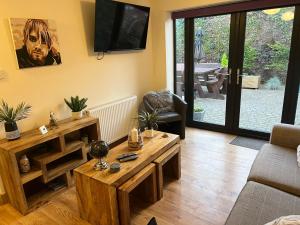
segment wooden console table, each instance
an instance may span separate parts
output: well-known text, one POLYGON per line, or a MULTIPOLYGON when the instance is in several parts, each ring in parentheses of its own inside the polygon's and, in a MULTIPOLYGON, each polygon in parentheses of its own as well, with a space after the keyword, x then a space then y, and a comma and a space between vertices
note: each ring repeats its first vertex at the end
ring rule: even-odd
MULTIPOLYGON (((85 220, 94 225, 119 225, 119 207, 117 197, 118 188, 128 180, 138 173, 169 149, 178 146, 180 149, 180 139, 178 135, 170 134, 166 137, 164 137, 164 133, 156 131, 154 137, 150 139, 144 138, 144 146, 141 150, 136 152, 140 155, 137 160, 126 162, 121 164, 121 170, 116 173, 110 173, 109 170, 99 171, 95 171, 93 167, 97 160, 92 160, 74 170, 78 203, 80 215, 85 220)), ((127 142, 125 142, 111 149, 106 160, 110 163, 116 161, 117 156, 123 153, 129 152, 127 142)))
POLYGON ((23 133, 19 139, 13 141, 9 141, 5 139, 0 140, 0 171, 10 204, 17 209, 24 215, 48 201, 54 195, 71 186, 73 182, 71 178, 72 175, 70 171, 87 161, 87 149, 82 139, 83 135, 90 140, 100 140, 99 120, 91 117, 85 117, 79 120, 67 119, 59 122, 59 127, 48 132, 47 134, 43 135, 36 129, 23 133), (31 170, 27 173, 20 173, 19 160, 25 153, 30 160, 31 170))

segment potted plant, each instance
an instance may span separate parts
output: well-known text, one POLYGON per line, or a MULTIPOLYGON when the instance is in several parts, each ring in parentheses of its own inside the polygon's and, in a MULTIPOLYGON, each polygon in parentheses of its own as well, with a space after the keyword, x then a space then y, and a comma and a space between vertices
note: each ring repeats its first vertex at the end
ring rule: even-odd
POLYGON ((9 106, 3 99, 2 102, 0 106, 0 122, 4 122, 6 137, 8 140, 12 140, 17 139, 20 137, 20 133, 16 122, 23 119, 27 118, 31 110, 31 106, 26 104, 27 103, 22 102, 14 109, 15 108, 9 106))
POLYGON ((87 107, 86 103, 88 99, 89 98, 79 98, 79 96, 73 97, 71 95, 70 101, 69 101, 66 99, 64 99, 64 100, 67 105, 72 111, 72 118, 74 119, 78 119, 82 118, 82 111, 87 107))
POLYGON ((205 110, 200 106, 194 108, 193 119, 196 121, 200 121, 201 123, 204 119, 205 110))
POLYGON ((155 110, 151 113, 150 113, 146 111, 142 111, 139 115, 138 117, 140 122, 142 123, 145 128, 144 135, 145 133, 145 137, 153 137, 154 135, 154 130, 158 128, 158 123, 157 125, 158 119, 158 112, 159 111, 155 110))

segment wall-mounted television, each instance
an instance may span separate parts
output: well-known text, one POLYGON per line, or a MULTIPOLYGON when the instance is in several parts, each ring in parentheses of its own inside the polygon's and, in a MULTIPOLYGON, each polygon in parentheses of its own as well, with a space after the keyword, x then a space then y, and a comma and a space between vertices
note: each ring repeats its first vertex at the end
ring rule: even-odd
POLYGON ((96 52, 118 51, 129 50, 140 50, 146 48, 146 44, 150 9, 149 7, 135 5, 131 4, 108 0, 96 0, 95 15, 95 27, 94 50, 96 52))

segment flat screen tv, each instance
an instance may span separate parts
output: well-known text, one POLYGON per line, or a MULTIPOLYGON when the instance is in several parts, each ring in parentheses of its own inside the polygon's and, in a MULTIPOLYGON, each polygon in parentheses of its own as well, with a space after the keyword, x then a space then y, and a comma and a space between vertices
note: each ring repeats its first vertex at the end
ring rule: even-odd
POLYGON ((148 27, 150 8, 131 4, 108 0, 96 0, 95 15, 95 27, 94 50, 96 52, 118 51, 127 50, 138 50, 146 48, 146 44, 148 27))

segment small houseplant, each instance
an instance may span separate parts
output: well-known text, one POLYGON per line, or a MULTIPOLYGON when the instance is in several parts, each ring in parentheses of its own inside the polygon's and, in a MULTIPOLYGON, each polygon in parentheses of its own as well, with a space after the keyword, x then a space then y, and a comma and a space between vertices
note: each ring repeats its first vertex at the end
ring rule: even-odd
POLYGON ((66 104, 72 111, 72 115, 73 119, 78 119, 82 118, 82 111, 87 107, 86 103, 88 99, 89 98, 79 98, 79 96, 73 97, 71 96, 70 100, 64 99, 64 100, 66 104))
POLYGON ((142 111, 138 116, 139 120, 145 128, 145 136, 148 137, 153 137, 154 135, 154 130, 158 128, 158 112, 159 111, 155 110, 151 113, 150 113, 146 111, 142 111))
POLYGON ((193 119, 196 121, 200 121, 201 123, 204 119, 205 110, 200 106, 194 108, 194 112, 193 119))
POLYGON ((27 118, 31 110, 31 106, 25 103, 26 102, 21 102, 16 108, 10 107, 3 99, 0 106, 0 122, 4 122, 6 137, 8 140, 12 140, 17 139, 20 137, 20 133, 16 122, 23 119, 27 118))

